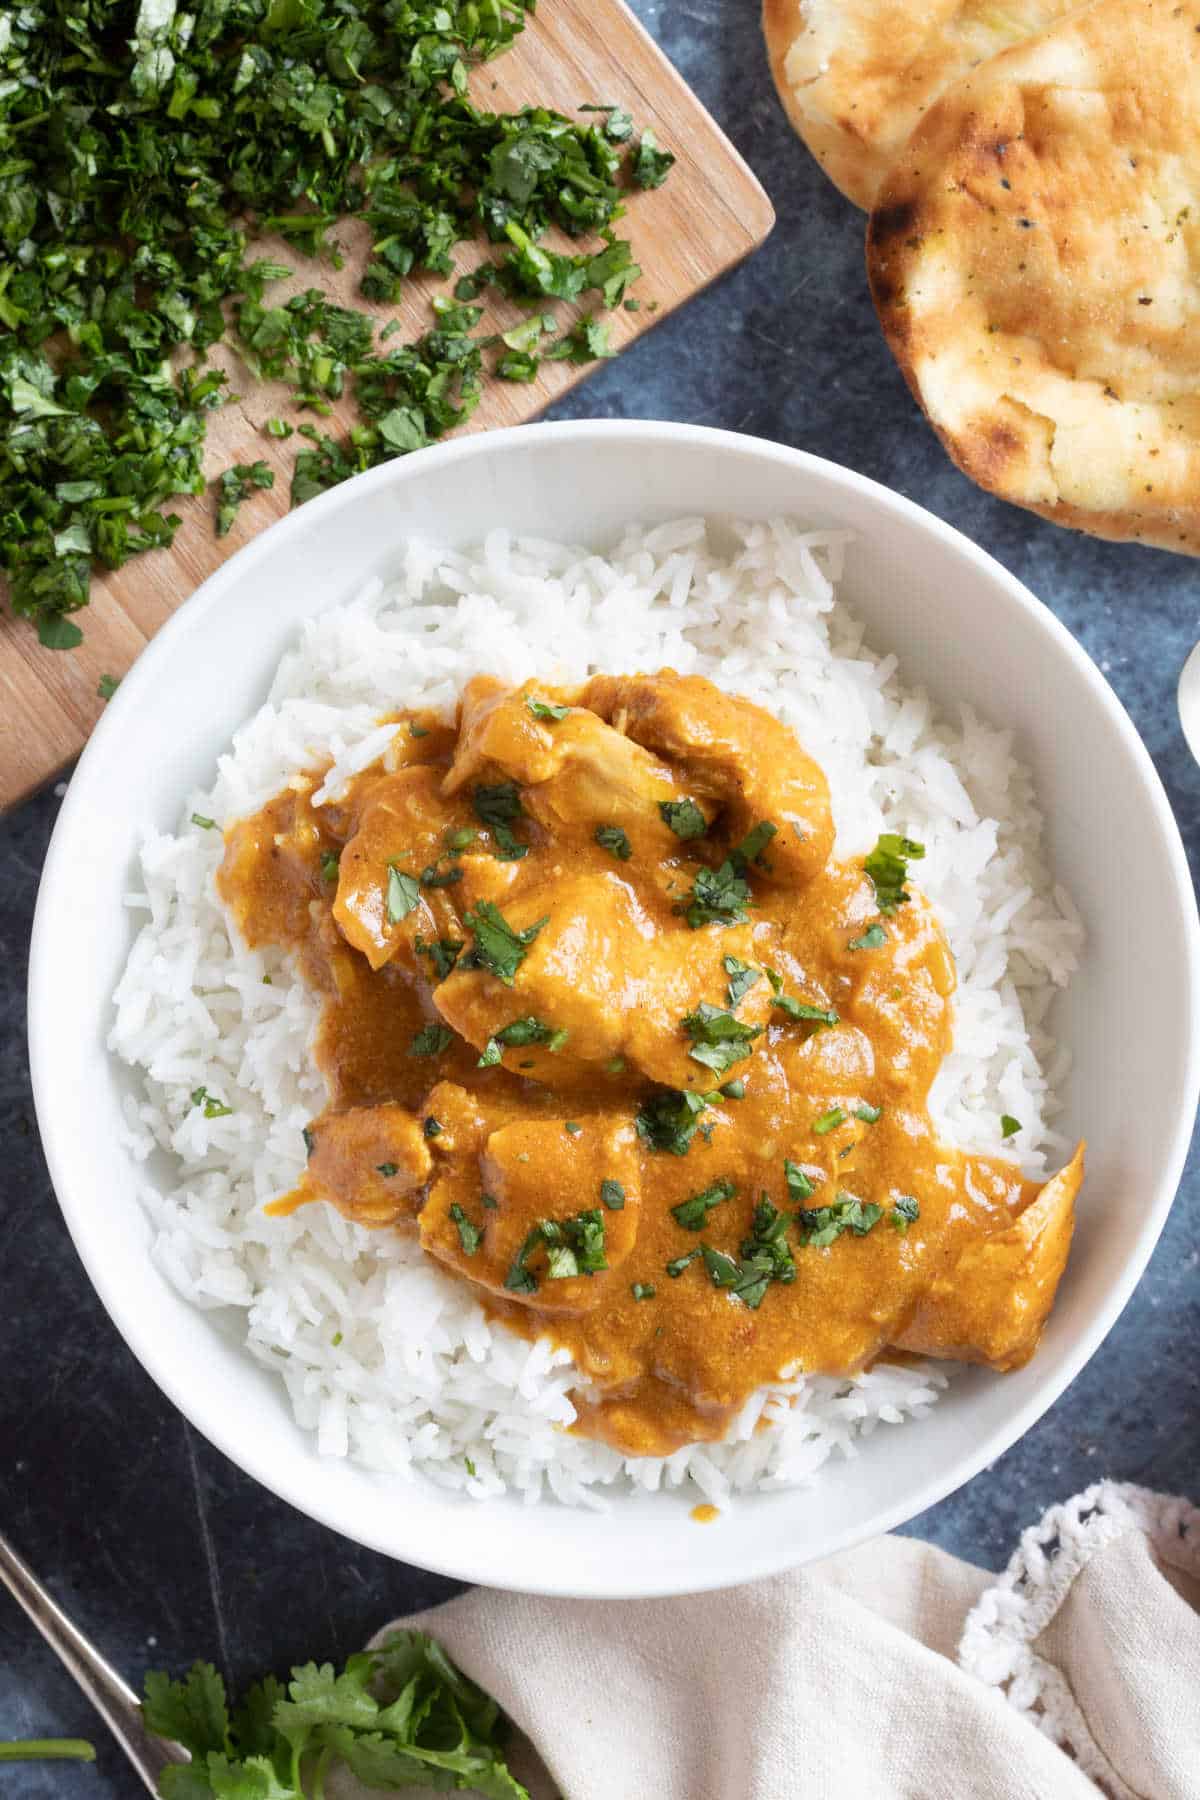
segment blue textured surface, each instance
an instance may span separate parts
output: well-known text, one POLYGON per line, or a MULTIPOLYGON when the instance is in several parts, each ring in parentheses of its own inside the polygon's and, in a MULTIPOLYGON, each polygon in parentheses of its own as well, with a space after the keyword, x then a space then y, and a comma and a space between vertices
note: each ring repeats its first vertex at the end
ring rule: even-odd
MULTIPOLYGON (((4 1151, 0 1229, 0 1523, 83 1626, 136 1682, 147 1664, 179 1666, 210 1655, 236 1679, 296 1660, 343 1656, 385 1617, 448 1596, 454 1585, 358 1549, 266 1495, 189 1430, 134 1363, 100 1309, 70 1247, 46 1178, 32 1121, 24 1041, 24 967, 35 889, 57 803, 47 796, 0 825, 0 1136, 4 1151)), ((923 423, 881 341, 862 274, 862 219, 825 181, 784 122, 770 86, 755 19, 743 0, 634 5, 759 174, 779 211, 776 234, 756 258, 579 390, 557 416, 647 416, 704 422, 776 438, 846 463, 918 500, 985 546, 1051 605, 1105 671, 1150 748, 1194 856, 1200 851, 1200 778, 1179 735, 1174 704, 1175 677, 1200 628, 1200 564, 1072 535, 991 500, 955 472, 923 423)), ((1088 1369, 1021 1444, 961 1492, 913 1522, 910 1531, 987 1566, 1001 1567, 1022 1525, 1103 1473, 1198 1496, 1200 1456, 1200 1175, 1194 1158, 1162 1240, 1132 1303, 1088 1369)), ((0 1595, 0 1736, 92 1734, 101 1748, 97 1767, 8 1767, 0 1778, 5 1800, 127 1800, 135 1785, 85 1703, 13 1607, 0 1595)), ((1113 880, 1121 879, 1120 833, 1113 830, 1113 880)), ((1137 1130, 1137 1094, 1131 1092, 1129 1129, 1137 1130)))

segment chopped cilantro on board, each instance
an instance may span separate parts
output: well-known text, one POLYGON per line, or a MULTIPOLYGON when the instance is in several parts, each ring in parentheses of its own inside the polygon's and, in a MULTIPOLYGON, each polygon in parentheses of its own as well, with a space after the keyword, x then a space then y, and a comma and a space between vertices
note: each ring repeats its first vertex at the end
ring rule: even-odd
MULTIPOLYGON (((232 385, 244 402, 258 381, 286 381, 294 406, 322 419, 347 395, 356 418, 348 433, 270 415, 260 430, 292 451, 290 497, 295 505, 362 470, 423 447, 470 416, 489 374, 479 310, 458 298, 492 284, 508 295, 619 306, 641 272, 616 229, 632 189, 659 186, 674 160, 614 102, 601 118, 568 118, 536 104, 511 113, 480 111, 468 97, 469 70, 512 45, 534 9, 520 0, 208 0, 189 8, 174 0, 26 0, 0 10, 0 563, 15 614, 31 619, 46 647, 75 648, 95 566, 114 569, 175 539, 174 496, 202 493, 208 415, 232 395, 229 375, 206 360, 219 343, 241 359, 232 385), (371 245, 358 285, 365 304, 394 310, 390 321, 334 302, 320 285, 279 290, 311 257, 340 266, 339 229, 348 216, 362 221, 371 245), (390 342, 411 278, 438 277, 431 327, 415 340, 390 342), (495 246, 480 275, 454 277, 458 246, 475 237, 495 246), (539 242, 552 226, 584 247, 560 255, 539 242), (283 239, 286 261, 255 254, 254 238, 283 239)), ((271 466, 253 461, 228 468, 215 486, 217 530, 227 532, 246 493, 272 482, 271 466)), ((580 361, 610 354, 604 323, 590 315, 572 326, 548 354, 580 361)))

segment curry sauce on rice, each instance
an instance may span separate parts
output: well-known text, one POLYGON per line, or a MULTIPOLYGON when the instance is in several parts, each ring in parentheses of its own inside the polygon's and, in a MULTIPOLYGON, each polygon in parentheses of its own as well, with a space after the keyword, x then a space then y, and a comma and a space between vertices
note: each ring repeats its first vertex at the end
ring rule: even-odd
POLYGON ((1080 926, 1041 863, 1033 792, 1006 739, 968 714, 950 728, 871 651, 833 593, 841 539, 783 524, 715 531, 687 520, 627 536, 611 557, 499 537, 467 556, 410 545, 402 583, 314 619, 181 836, 149 843, 144 863, 151 912, 119 991, 114 1047, 147 1071, 130 1129, 182 1160, 180 1186, 147 1192, 161 1267, 200 1304, 241 1308, 249 1350, 283 1375, 297 1413, 326 1450, 484 1495, 508 1488, 588 1501, 598 1484, 694 1481, 710 1499, 740 1488, 802 1482, 857 1434, 922 1412, 945 1382, 939 1358, 1014 1368, 1034 1352, 1067 1257, 1082 1153, 1045 1179, 1059 1058, 1046 1029, 1050 997, 1075 966, 1080 926))
POLYGON ((289 947, 324 1001, 314 1053, 330 1087, 330 1105, 306 1127, 307 1173, 279 1208, 327 1200, 362 1225, 408 1229, 509 1328, 562 1344, 589 1385, 576 1426, 630 1455, 667 1455, 689 1442, 720 1437, 757 1388, 793 1373, 852 1376, 889 1348, 1015 1367, 1033 1354, 1066 1261, 1082 1154, 1041 1190, 1006 1159, 966 1154, 940 1143, 925 1102, 950 1041, 954 964, 932 908, 905 883, 923 844, 885 833, 865 860, 832 861, 833 821, 824 773, 776 718, 701 678, 667 671, 558 687, 477 677, 465 688, 453 728, 417 716, 399 721, 388 767, 357 775, 338 802, 312 806, 323 770, 231 829, 219 887, 246 941, 289 947))

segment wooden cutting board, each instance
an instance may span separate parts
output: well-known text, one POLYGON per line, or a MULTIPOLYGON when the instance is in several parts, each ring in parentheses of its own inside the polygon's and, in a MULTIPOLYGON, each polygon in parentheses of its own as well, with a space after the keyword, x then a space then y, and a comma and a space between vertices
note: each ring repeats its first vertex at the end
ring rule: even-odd
MULTIPOLYGON (((606 314, 614 347, 628 344, 745 257, 766 238, 775 220, 770 202, 752 173, 622 0, 544 0, 514 48, 472 76, 472 96, 481 107, 503 111, 538 102, 572 115, 585 103, 621 103, 679 159, 664 188, 633 195, 620 226, 645 274, 633 290, 642 310, 606 314)), ((281 444, 263 434, 262 423, 274 414, 302 423, 282 385, 256 383, 223 347, 211 359, 230 370, 229 390, 243 397, 210 416, 204 469, 211 478, 235 462, 266 461, 276 469, 275 488, 250 497, 226 538, 215 538, 213 493, 172 503, 183 520, 172 548, 140 555, 119 571, 93 575, 91 606, 77 616, 85 641, 72 653, 44 650, 29 623, 0 610, 0 811, 10 808, 63 770, 77 756, 104 704, 97 692, 102 675, 120 677, 168 615, 234 551, 287 510, 294 439, 281 444)), ((366 229, 355 223, 339 229, 347 264, 341 272, 305 261, 285 245, 265 241, 260 252, 300 266, 296 280, 270 289, 271 301, 316 284, 344 303, 402 321, 393 343, 418 336, 430 326, 429 294, 448 290, 445 281, 414 282, 402 307, 368 309, 356 289, 367 243, 366 229)), ((597 365, 546 364, 533 385, 489 381, 467 432, 531 420, 597 365)), ((510 326, 526 315, 504 301, 489 309, 479 331, 510 326)), ((484 258, 485 246, 464 243, 455 254, 459 274, 484 258)), ((353 407, 343 404, 329 421, 314 421, 336 436, 353 418, 353 407)))

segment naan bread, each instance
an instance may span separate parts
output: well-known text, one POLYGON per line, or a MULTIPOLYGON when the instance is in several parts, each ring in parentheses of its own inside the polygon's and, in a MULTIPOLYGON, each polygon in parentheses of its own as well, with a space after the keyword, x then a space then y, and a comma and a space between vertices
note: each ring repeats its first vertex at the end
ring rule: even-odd
POLYGON ((838 187, 854 202, 869 210, 884 175, 928 106, 948 87, 977 64, 1035 34, 1078 4, 1077 0, 829 0, 763 0, 763 27, 773 75, 791 122, 838 187))
POLYGON ((1054 520, 1098 534, 1200 555, 1200 0, 1100 0, 1032 42, 996 58, 949 91, 919 126, 882 189, 868 228, 868 270, 883 329, 912 389, 957 464, 985 488, 1054 520))

